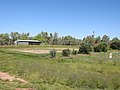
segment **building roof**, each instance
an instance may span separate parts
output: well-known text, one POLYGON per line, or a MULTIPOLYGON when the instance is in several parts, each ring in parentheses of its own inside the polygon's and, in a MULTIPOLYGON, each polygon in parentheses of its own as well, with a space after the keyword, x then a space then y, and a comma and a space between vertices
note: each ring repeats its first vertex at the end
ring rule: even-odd
POLYGON ((14 42, 39 42, 41 41, 35 40, 17 40, 14 42))

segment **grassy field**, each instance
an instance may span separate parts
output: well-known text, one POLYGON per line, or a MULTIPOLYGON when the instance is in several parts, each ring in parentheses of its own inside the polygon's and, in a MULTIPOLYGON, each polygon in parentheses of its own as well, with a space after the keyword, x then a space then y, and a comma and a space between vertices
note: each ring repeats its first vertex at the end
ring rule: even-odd
POLYGON ((0 90, 16 90, 16 88, 31 88, 34 90, 120 90, 120 52, 118 51, 110 51, 106 53, 92 53, 89 55, 85 55, 81 54, 77 55, 72 55, 69 57, 62 57, 61 53, 57 53, 57 57, 53 59, 54 58, 50 58, 49 52, 48 54, 37 54, 14 51, 10 50, 13 49, 23 49, 27 48, 34 49, 42 49, 69 48, 73 49, 74 47, 75 49, 78 47, 62 46, 14 46, 4 46, 0 47, 0 72, 7 72, 11 74, 21 78, 29 82, 30 83, 24 84, 23 84, 18 81, 9 82, 0 80, 0 90), (113 58, 109 59, 109 52, 113 52, 113 58))

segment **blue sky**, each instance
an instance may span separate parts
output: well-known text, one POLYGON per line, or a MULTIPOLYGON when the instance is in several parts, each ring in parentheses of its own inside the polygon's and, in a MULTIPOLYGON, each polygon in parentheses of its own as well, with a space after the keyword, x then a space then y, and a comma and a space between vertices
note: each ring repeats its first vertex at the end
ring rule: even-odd
POLYGON ((26 32, 30 32, 31 36, 32 36, 36 35, 42 31, 52 32, 52 33, 56 32, 61 36, 70 35, 77 38, 82 38, 88 35, 92 35, 93 30, 94 31, 96 36, 100 35, 101 37, 105 34, 111 37, 111 38, 116 37, 120 38, 120 0, 0 0, 0 33, 7 33, 14 32, 16 31, 21 33, 26 32))

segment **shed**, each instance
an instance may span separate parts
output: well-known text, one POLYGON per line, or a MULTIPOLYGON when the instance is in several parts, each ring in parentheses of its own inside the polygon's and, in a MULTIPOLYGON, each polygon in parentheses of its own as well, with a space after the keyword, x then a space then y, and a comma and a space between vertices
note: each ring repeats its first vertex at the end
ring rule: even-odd
POLYGON ((39 45, 43 42, 41 42, 37 40, 17 40, 13 43, 16 45, 39 45))

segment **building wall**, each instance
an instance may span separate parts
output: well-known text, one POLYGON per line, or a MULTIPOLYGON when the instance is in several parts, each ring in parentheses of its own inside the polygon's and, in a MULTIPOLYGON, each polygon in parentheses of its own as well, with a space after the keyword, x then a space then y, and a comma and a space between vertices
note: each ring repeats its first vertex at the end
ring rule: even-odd
POLYGON ((29 42, 29 45, 40 45, 42 43, 40 42, 29 42))
POLYGON ((23 40, 24 41, 20 40, 21 41, 16 40, 14 43, 14 45, 41 45, 41 42, 37 41, 34 41, 28 40, 29 41, 25 40, 27 41, 23 40))
POLYGON ((30 43, 26 42, 18 42, 18 45, 28 45, 30 43))

